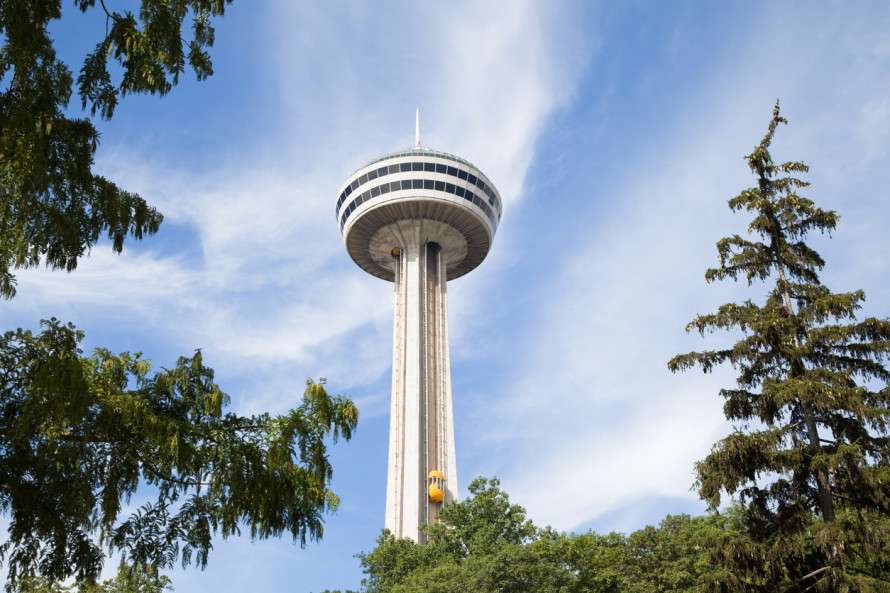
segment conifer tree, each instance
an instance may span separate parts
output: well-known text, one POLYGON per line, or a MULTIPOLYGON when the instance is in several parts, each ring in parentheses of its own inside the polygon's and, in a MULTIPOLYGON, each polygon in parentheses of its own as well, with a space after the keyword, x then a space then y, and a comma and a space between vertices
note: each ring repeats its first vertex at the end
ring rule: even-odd
POLYGON ((706 372, 725 362, 739 371, 736 388, 723 389, 725 416, 736 425, 733 432, 714 446, 710 454, 696 465, 696 490, 712 509, 719 507, 722 493, 738 496, 747 507, 745 536, 724 541, 712 551, 722 568, 711 584, 713 590, 818 590, 823 591, 890 590, 890 426, 890 374, 883 364, 890 354, 890 321, 870 318, 858 322, 853 315, 865 298, 864 292, 833 293, 819 282, 824 260, 803 241, 811 231, 832 232, 838 221, 837 213, 821 209, 801 194, 810 184, 794 176, 809 170, 802 162, 773 163, 769 149, 779 123, 787 123, 776 104, 766 136, 746 159, 758 183, 728 201, 732 211, 746 211, 753 216, 748 228, 750 239, 735 235, 718 241, 719 266, 706 272, 706 281, 745 278, 749 286, 763 280, 772 284, 763 305, 750 301, 722 305, 716 313, 696 317, 686 328, 704 334, 720 330, 739 330, 744 337, 729 348, 678 355, 668 363, 672 372, 697 366, 706 372))

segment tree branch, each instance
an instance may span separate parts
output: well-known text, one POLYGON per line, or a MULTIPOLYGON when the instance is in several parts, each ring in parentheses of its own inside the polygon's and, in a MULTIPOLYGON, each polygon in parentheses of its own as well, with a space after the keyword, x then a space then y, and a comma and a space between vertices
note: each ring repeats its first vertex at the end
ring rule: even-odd
POLYGON ((210 486, 211 482, 184 480, 162 472, 144 459, 138 452, 134 451, 133 455, 143 466, 147 470, 160 479, 178 484, 182 486, 189 487, 210 486))
POLYGON ((833 498, 836 498, 848 501, 854 503, 860 503, 860 499, 855 499, 846 495, 841 494, 836 492, 832 492, 830 493, 833 498))
MULTIPOLYGON (((808 579, 831 569, 831 566, 824 566, 798 579, 789 585, 787 586, 791 586, 799 584, 808 579)), ((818 581, 803 590, 808 591, 817 585, 818 581)))
POLYGON ((109 12, 104 2, 104 0, 100 0, 100 3, 102 7, 108 18, 109 18, 116 21, 118 20, 115 15, 109 12))

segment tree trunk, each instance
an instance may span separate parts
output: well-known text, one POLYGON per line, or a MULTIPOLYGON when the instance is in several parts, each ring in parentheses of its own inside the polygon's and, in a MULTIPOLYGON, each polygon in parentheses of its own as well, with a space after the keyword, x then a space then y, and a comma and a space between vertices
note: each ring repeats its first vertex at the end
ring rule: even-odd
MULTIPOLYGON (((816 470, 818 502, 823 519, 827 522, 834 522, 835 516, 828 477, 825 470, 816 470)), ((815 411, 811 405, 805 402, 801 402, 810 447, 814 452, 819 450, 820 442, 815 411)), ((786 311, 789 316, 793 316, 794 312, 791 301, 790 294, 787 288, 787 282, 783 266, 779 263, 778 270, 783 286, 783 293, 786 311)), ((796 334, 793 338, 795 348, 799 348, 801 344, 796 334)), ((790 372, 796 374, 793 363, 790 372)))
MULTIPOLYGON (((817 495, 819 507, 823 520, 827 523, 835 523, 835 514, 828 476, 825 470, 818 468, 815 472, 817 484, 817 495)), ((840 546, 836 543, 831 543, 826 551, 828 562, 830 569, 827 576, 828 584, 828 591, 835 592, 840 591, 840 584, 839 573, 843 571, 844 561, 840 546)), ((800 402, 804 417, 810 449, 815 453, 819 451, 820 445, 816 415, 813 406, 806 402, 800 402)), ((783 291, 785 310, 790 317, 794 314, 783 265, 779 264, 778 269, 783 286, 783 291)), ((802 373, 803 369, 795 369, 795 364, 792 364, 789 373, 792 377, 797 373, 802 373)), ((795 348, 799 348, 801 344, 796 333, 793 338, 795 348)))

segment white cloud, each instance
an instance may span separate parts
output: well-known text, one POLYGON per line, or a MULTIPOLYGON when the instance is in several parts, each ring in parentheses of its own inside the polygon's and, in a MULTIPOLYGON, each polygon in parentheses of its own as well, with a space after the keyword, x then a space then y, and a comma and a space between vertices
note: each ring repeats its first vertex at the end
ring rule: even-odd
MULTIPOLYGON (((787 35, 787 21, 779 19, 748 45, 728 50, 722 63, 711 67, 722 75, 702 80, 679 96, 700 99, 677 107, 676 120, 633 146, 634 160, 610 170, 611 179, 597 185, 577 170, 560 191, 591 193, 590 186, 610 193, 584 208, 575 200, 554 202, 553 210, 570 214, 558 243, 529 225, 525 239, 554 254, 544 269, 513 262, 512 283, 525 272, 522 289, 537 306, 524 312, 524 338, 503 355, 515 361, 497 393, 473 394, 483 409, 475 426, 466 431, 476 440, 469 446, 476 467, 495 472, 537 520, 566 530, 637 498, 691 499, 692 467, 726 431, 719 390, 735 383, 731 368, 705 377, 696 371, 675 377, 666 371, 666 361, 675 354, 725 344, 732 336, 685 337, 681 328, 697 313, 707 313, 724 301, 761 298, 766 288, 740 284, 705 285, 703 271, 716 264, 715 241, 726 234, 745 232, 747 217, 727 211, 725 201, 753 182, 742 158, 762 137, 777 95, 792 126, 780 130, 773 154, 778 159, 825 163, 833 153, 866 175, 884 177, 875 159, 885 148, 884 80, 868 83, 870 68, 849 73, 844 68, 859 50, 883 72, 888 56, 866 44, 830 44, 839 31, 826 28, 814 33, 787 35), (856 100, 838 110, 838 96, 847 96, 853 85, 856 100), (823 129, 806 121, 830 116, 835 119, 823 129), (782 67, 765 71, 762 66, 777 59, 782 67), (814 63, 811 52, 821 53, 825 59, 814 63), (851 85, 838 88, 834 76, 851 85)), ((876 226, 887 220, 888 209, 880 199, 869 199, 864 220, 861 211, 843 223, 875 226, 852 242, 870 246, 868 261, 885 271, 880 245, 888 241, 876 226)), ((845 188, 845 195, 831 198, 827 207, 861 209, 847 201, 849 190, 868 188, 869 180, 856 183, 835 164, 815 170, 811 177, 819 188, 845 188)), ((850 28, 869 39, 884 37, 879 26, 856 21, 850 28)), ((838 268, 859 259, 834 245, 838 268)), ((592 152, 589 158, 610 160, 611 154, 592 152)), ((540 225, 561 224, 556 217, 539 221, 540 225)))
MULTIPOLYGON (((715 264, 714 241, 745 226, 743 215, 730 215, 724 201, 752 182, 741 158, 760 140, 777 97, 792 123, 777 138, 775 156, 813 164, 814 197, 845 216, 827 252, 827 277, 838 290, 865 287, 876 314, 886 315, 888 246, 884 161, 890 136, 887 12, 821 5, 817 11, 770 5, 731 25, 710 20, 728 34, 712 47, 697 42, 699 8, 670 23, 669 47, 627 47, 623 8, 601 18, 587 4, 522 1, 409 5, 401 2, 299 3, 281 0, 266 6, 263 35, 250 38, 268 59, 256 91, 264 127, 245 139, 234 133, 202 159, 170 149, 182 137, 119 140, 110 123, 98 164, 116 182, 145 196, 168 216, 160 235, 114 256, 101 244, 72 276, 38 270, 20 273, 20 297, 5 306, 7 324, 53 314, 123 343, 150 341, 157 365, 200 345, 226 390, 238 386, 242 411, 277 410, 292 403, 306 376, 328 376, 332 390, 358 392, 363 415, 359 431, 385 431, 391 342, 391 288, 356 268, 345 253, 332 213, 337 187, 362 161, 412 143, 414 107, 420 107, 423 143, 470 158, 495 182, 509 203, 493 251, 478 271, 448 286, 454 378, 465 390, 455 394, 461 486, 478 473, 497 474, 535 521, 569 529, 634 501, 655 497, 691 500, 692 466, 725 431, 718 389, 732 384, 733 372, 670 374, 664 365, 675 353, 710 347, 728 336, 700 338, 682 333, 686 321, 732 299, 761 297, 762 289, 703 283, 704 268, 715 264), (597 77, 614 61, 621 69, 605 81, 597 77), (561 137, 584 138, 583 146, 559 145, 561 137)), ((346 508, 368 506, 372 462, 365 451, 342 448, 346 508)), ((227 102, 213 96, 207 109, 224 110, 227 102)), ((337 551, 345 559, 362 543, 337 551)))

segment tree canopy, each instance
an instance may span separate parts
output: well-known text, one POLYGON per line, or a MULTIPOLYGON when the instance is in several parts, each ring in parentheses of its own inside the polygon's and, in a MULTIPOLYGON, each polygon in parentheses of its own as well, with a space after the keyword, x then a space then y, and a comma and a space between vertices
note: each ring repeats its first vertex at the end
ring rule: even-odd
POLYGON ((180 358, 173 368, 152 373, 150 364, 139 356, 100 349, 85 357, 79 348, 83 333, 52 320, 37 334, 22 330, 6 332, 0 342, 0 510, 10 517, 9 538, 0 548, 11 582, 38 573, 54 581, 74 576, 81 581, 94 581, 102 566, 105 552, 120 552, 126 561, 156 567, 171 566, 177 561, 205 566, 214 536, 237 534, 244 525, 255 539, 288 534, 301 543, 323 535, 322 513, 337 506, 338 499, 327 487, 333 471, 327 457, 326 438, 350 438, 357 422, 357 410, 349 398, 328 395, 323 382, 308 382, 301 404, 287 414, 244 416, 223 412, 229 398, 213 381, 213 371, 204 365, 200 351, 189 358, 180 358), (143 501, 136 511, 121 519, 123 507, 134 496, 143 501))
POLYGON ((11 593, 163 593, 174 590, 170 579, 164 575, 159 574, 157 568, 140 564, 129 566, 121 566, 116 576, 101 583, 94 583, 84 582, 65 585, 43 576, 28 577, 16 582, 12 588, 11 593))
POLYGON ((865 296, 861 290, 835 294, 821 283, 818 273, 826 262, 804 241, 810 231, 831 232, 839 221, 837 213, 821 209, 800 193, 810 185, 796 176, 809 170, 802 162, 774 163, 769 150, 779 124, 785 124, 777 103, 765 137, 746 160, 758 183, 728 201, 731 210, 749 212, 748 238, 736 235, 718 241, 719 267, 706 271, 706 281, 745 278, 749 285, 766 280, 772 283, 763 305, 750 300, 722 305, 716 313, 696 317, 686 328, 704 335, 719 330, 739 330, 744 336, 730 348, 682 354, 669 361, 673 371, 699 366, 706 372, 726 362, 739 371, 736 388, 722 389, 726 417, 737 424, 733 432, 714 446, 710 454, 696 465, 697 491, 714 509, 720 504, 722 494, 738 495, 747 505, 746 535, 713 548, 715 560, 726 568, 721 580, 712 584, 714 590, 771 590, 780 584, 805 590, 887 590, 890 585, 890 465, 890 374, 883 364, 890 355, 890 321, 873 318, 854 320, 865 296))
POLYGON ((374 550, 358 555, 366 576, 362 583, 362 593, 429 593, 473 591, 483 593, 507 592, 580 593, 590 591, 609 593, 646 593, 654 591, 700 591, 704 577, 712 571, 707 552, 708 542, 715 538, 734 535, 739 523, 734 514, 712 514, 705 517, 669 516, 657 527, 650 526, 626 536, 620 533, 598 534, 594 532, 567 534, 548 528, 539 528, 526 518, 525 509, 510 502, 497 479, 476 478, 468 487, 470 494, 464 501, 446 503, 437 517, 437 523, 422 527, 429 536, 429 543, 421 546, 409 539, 395 539, 387 530, 381 535, 374 550))
MULTIPOLYGON (((107 553, 119 553, 136 571, 95 591, 160 590, 169 583, 158 577, 156 569, 176 563, 206 565, 214 536, 228 537, 246 527, 256 539, 288 533, 300 543, 323 535, 322 513, 337 506, 337 496, 327 488, 333 471, 328 461, 327 442, 352 436, 358 412, 349 398, 328 395, 323 382, 308 382, 301 403, 287 414, 242 416, 223 411, 230 399, 213 381, 213 370, 204 365, 200 351, 157 373, 141 355, 98 348, 86 357, 79 347, 84 333, 53 319, 38 334, 25 330, 7 331, 0 340, 0 512, 9 517, 8 539, 0 545, 0 561, 8 572, 8 587, 65 588, 57 582, 73 576, 88 590, 98 575, 107 553), (123 511, 130 504, 140 505, 135 512, 123 511)), ((104 234, 119 253, 127 237, 138 239, 157 232, 163 216, 139 197, 92 171, 100 136, 90 117, 111 118, 120 98, 133 93, 168 94, 188 67, 200 81, 213 73, 208 51, 214 42, 213 18, 221 17, 231 0, 140 0, 138 12, 111 12, 103 0, 75 0, 76 9, 96 15, 105 32, 85 58, 76 80, 77 94, 89 117, 72 116, 68 108, 76 86, 72 71, 57 55, 48 27, 62 16, 62 0, 0 0, 0 296, 15 296, 14 270, 40 265, 71 271, 104 234), (190 39, 182 36, 185 19, 192 21, 190 39)))
MULTIPOLYGON (((44 261, 50 268, 71 271, 102 235, 108 235, 113 251, 120 252, 127 236, 138 239, 156 233, 164 217, 140 197, 93 172, 94 156, 99 143, 99 134, 89 117, 72 117, 67 110, 76 83, 71 69, 57 55, 47 27, 62 16, 62 0, 0 1, 0 203, 0 295, 7 299, 15 295, 14 269, 34 267, 44 261)), ((168 94, 188 66, 200 81, 213 73, 208 50, 216 39, 211 19, 222 16, 230 0, 141 0, 138 13, 109 11, 102 0, 100 13, 94 0, 75 0, 76 8, 105 20, 105 35, 85 58, 77 79, 77 92, 82 108, 104 119, 111 118, 120 98, 133 93, 168 94), (191 19, 191 39, 181 37, 185 18, 191 19)))

